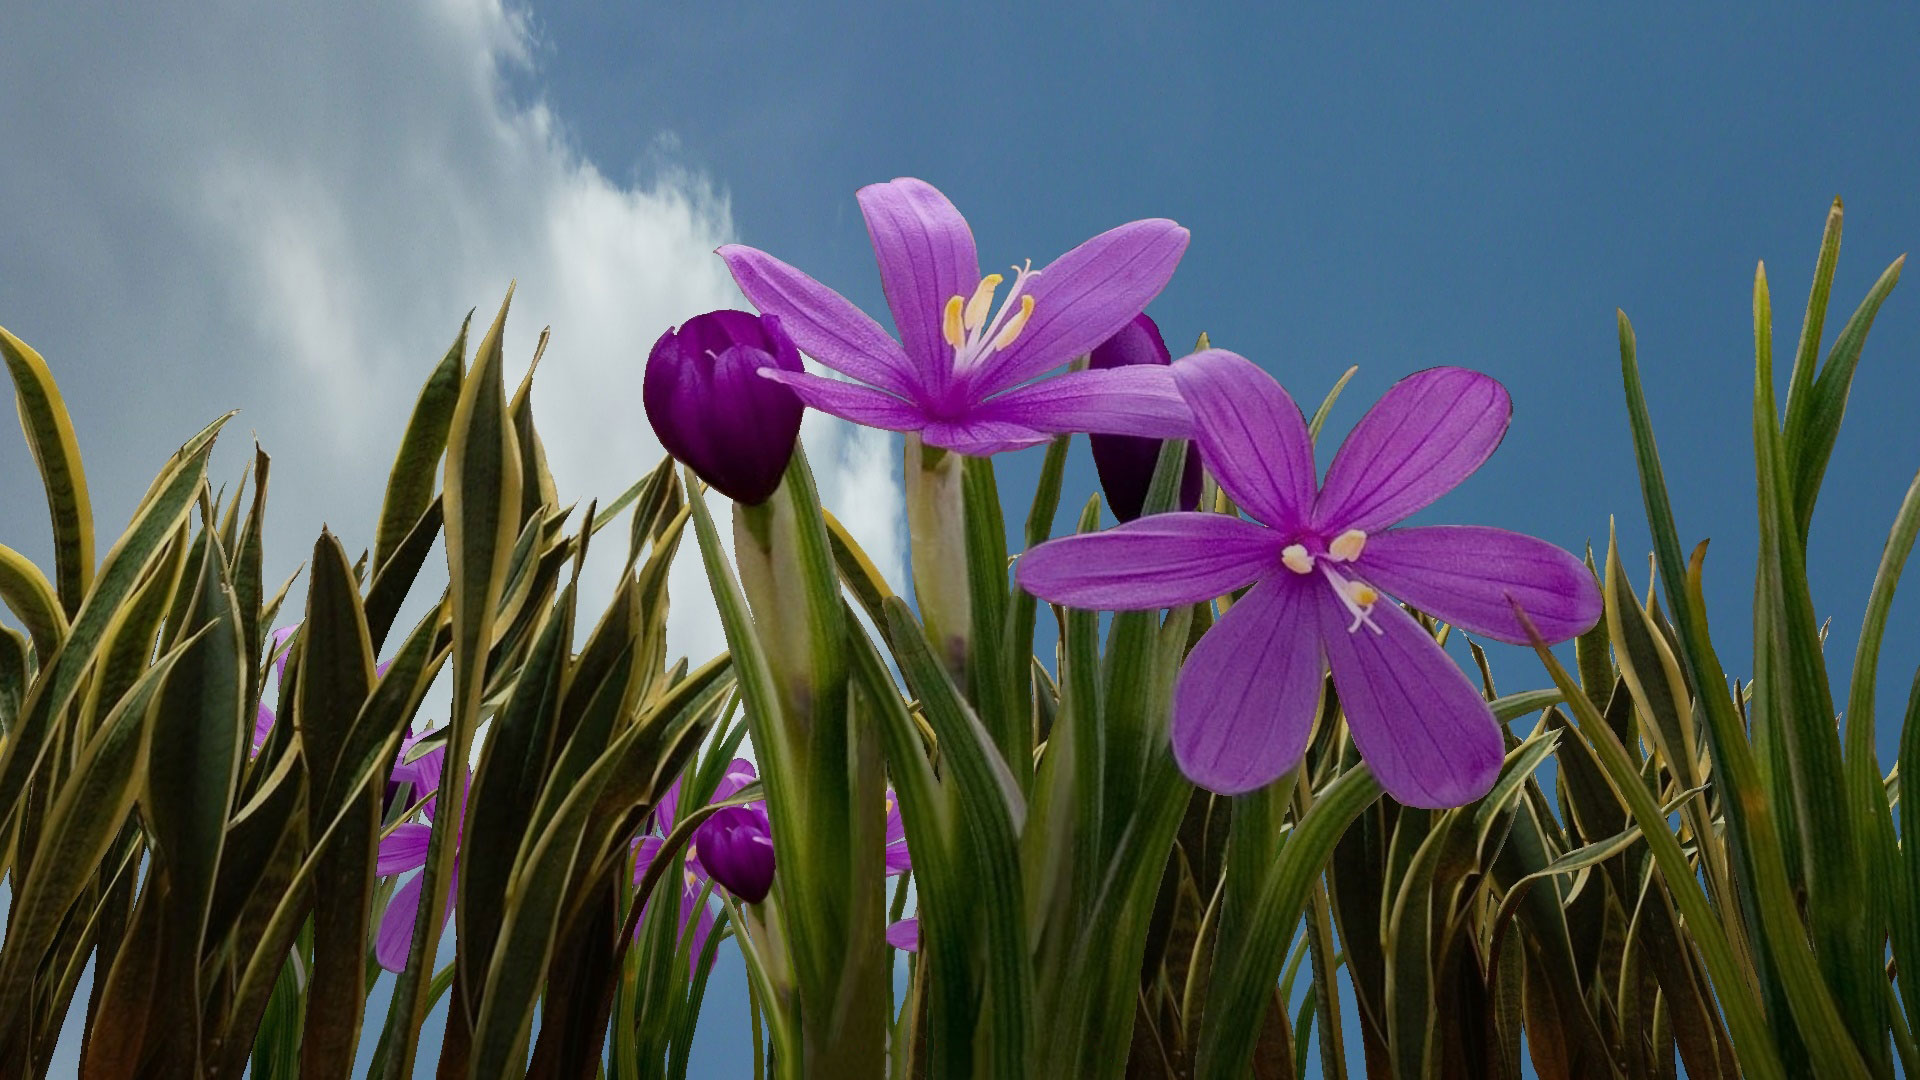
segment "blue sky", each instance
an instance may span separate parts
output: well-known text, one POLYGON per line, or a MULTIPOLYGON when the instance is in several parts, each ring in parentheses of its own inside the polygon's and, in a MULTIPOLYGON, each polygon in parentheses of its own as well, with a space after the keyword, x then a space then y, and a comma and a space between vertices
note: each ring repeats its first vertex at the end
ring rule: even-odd
MULTIPOLYGON (((1729 667, 1746 665, 1753 556, 1750 285, 1756 260, 1769 263, 1780 355, 1791 351, 1828 200, 1844 195, 1849 214, 1828 338, 1888 262, 1920 241, 1920 12, 1891 6, 1820 12, 1777 6, 1710 13, 1516 7, 1464 16, 1427 7, 1345 7, 1337 17, 1257 5, 627 5, 445 0, 412 8, 218 9, 191 26, 87 3, 4 14, 15 57, 0 76, 0 321, 45 351, 68 392, 104 521, 122 521, 163 454, 231 405, 276 454, 276 559, 290 573, 323 519, 347 535, 368 536, 392 440, 418 381, 469 306, 490 310, 511 276, 522 282, 509 350, 523 357, 542 322, 556 331, 537 401, 564 489, 607 496, 658 453, 638 417, 638 363, 664 325, 733 300, 711 246, 731 238, 772 250, 885 317, 853 190, 901 174, 932 180, 970 216, 985 264, 1050 258, 1097 231, 1136 217, 1171 216, 1194 231, 1186 262, 1152 310, 1177 350, 1200 331, 1267 366, 1309 407, 1350 363, 1362 368, 1328 426, 1337 437, 1394 378, 1442 362, 1490 371, 1514 393, 1515 423, 1495 459, 1423 519, 1505 525, 1576 548, 1617 520, 1628 566, 1640 567, 1647 545, 1621 400, 1613 309, 1632 317, 1684 541, 1711 536, 1710 611, 1729 667)), ((1883 310, 1868 346, 1811 541, 1812 585, 1841 681, 1892 512, 1920 465, 1920 303, 1907 284, 1883 310)), ((863 533, 895 573, 900 566, 890 446, 825 424, 808 432, 831 502, 869 508, 863 533)), ((24 447, 0 438, 1 541, 43 559, 47 543, 24 447)), ((1879 747, 1887 764, 1920 642, 1913 586, 1896 605, 1883 663, 1879 747)), ((737 962, 715 981, 697 1074, 734 1076, 742 1058, 737 962)), ((1545 681, 1528 656, 1496 654, 1503 690, 1545 681)), ((675 641, 697 653, 717 636, 697 612, 679 616, 675 641)), ((1036 456, 1005 459, 1002 490, 1025 493, 1036 456)), ((1091 463, 1076 449, 1068 502, 1093 490, 1091 463)), ((237 475, 242 438, 220 459, 237 475)))

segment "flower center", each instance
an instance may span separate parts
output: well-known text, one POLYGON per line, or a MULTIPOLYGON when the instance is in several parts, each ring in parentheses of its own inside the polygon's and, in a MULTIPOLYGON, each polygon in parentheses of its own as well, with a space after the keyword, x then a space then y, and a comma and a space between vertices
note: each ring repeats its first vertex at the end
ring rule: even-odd
POLYGON ((1029 263, 1012 268, 1016 276, 1010 292, 996 314, 990 320, 995 292, 1005 279, 1000 274, 991 274, 981 279, 971 298, 954 295, 945 304, 942 321, 942 335, 954 351, 954 372, 963 372, 977 365, 989 356, 1010 346, 1019 336, 1031 317, 1035 304, 1034 298, 1025 291, 1028 279, 1037 275, 1029 263))
POLYGON ((1364 625, 1377 634, 1385 633, 1372 619, 1373 606, 1381 599, 1378 591, 1364 582, 1347 577, 1335 569, 1335 564, 1350 564, 1359 558, 1368 538, 1362 530, 1349 529, 1324 545, 1324 554, 1317 558, 1305 541, 1311 541, 1315 549, 1322 546, 1318 537, 1304 537, 1285 546, 1281 552, 1281 562, 1289 571, 1301 575, 1309 575, 1317 568, 1328 581, 1337 596, 1354 618, 1347 630, 1352 634, 1364 625))

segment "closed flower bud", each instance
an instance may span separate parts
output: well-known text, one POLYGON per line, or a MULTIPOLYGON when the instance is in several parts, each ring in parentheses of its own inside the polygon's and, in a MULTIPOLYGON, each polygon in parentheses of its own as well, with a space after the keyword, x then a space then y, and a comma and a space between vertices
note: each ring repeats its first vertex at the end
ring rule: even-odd
MULTIPOLYGON (((1120 522, 1132 521, 1140 516, 1152 481, 1162 444, 1160 439, 1123 435, 1095 434, 1089 436, 1094 459, 1108 507, 1120 522)), ((1149 316, 1141 314, 1092 351, 1089 368, 1099 370, 1145 364, 1168 365, 1172 360, 1158 327, 1149 316)), ((1198 504, 1202 481, 1201 464, 1197 450, 1189 448, 1179 495, 1178 510, 1193 510, 1198 504)))
POLYGON ((762 805, 722 808, 697 829, 694 840, 700 863, 710 877, 742 902, 758 903, 767 897, 776 867, 768 817, 762 805))
POLYGON ((766 501, 777 489, 794 451, 804 407, 791 388, 758 375, 763 367, 800 373, 804 369, 796 346, 781 328, 778 318, 720 309, 694 318, 661 336, 650 353, 643 381, 643 401, 648 418, 663 447, 713 487, 737 502, 755 504, 766 501))

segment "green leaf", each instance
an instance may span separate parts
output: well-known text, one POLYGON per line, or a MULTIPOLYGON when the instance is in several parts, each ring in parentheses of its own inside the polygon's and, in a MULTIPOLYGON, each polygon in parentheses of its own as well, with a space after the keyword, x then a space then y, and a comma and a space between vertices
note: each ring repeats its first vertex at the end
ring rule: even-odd
POLYGON ((217 537, 209 532, 207 552, 185 621, 195 639, 176 664, 159 697, 148 756, 143 815, 154 842, 156 871, 165 884, 166 915, 162 965, 157 975, 156 1020, 161 1022, 161 1058, 171 1069, 196 1067, 202 1021, 200 975, 203 939, 242 758, 243 706, 248 661, 241 652, 239 617, 226 574, 226 561, 217 537))
POLYGON ((13 899, 5 948, 0 951, 0 1041, 10 1037, 14 1024, 23 1018, 36 971, 68 910, 100 868, 138 794, 147 748, 151 705, 183 651, 177 649, 160 658, 105 719, 84 751, 71 777, 56 796, 44 829, 42 852, 13 899))
POLYGON ((364 605, 371 642, 377 656, 439 533, 443 523, 443 502, 436 496, 376 571, 367 590, 364 605))
POLYGON ((42 659, 41 671, 0 756, 0 823, 12 816, 29 778, 38 769, 56 720, 71 705, 115 615, 186 517, 203 482, 206 455, 226 416, 191 439, 163 470, 128 530, 109 552, 90 591, 74 617, 67 638, 55 655, 42 659))
POLYGON ((1260 1027, 1259 1023, 1283 964, 1286 943, 1298 921, 1311 884, 1320 876, 1337 842, 1355 818, 1378 798, 1382 790, 1372 774, 1362 766, 1346 771, 1315 796, 1313 808, 1299 821, 1266 876, 1245 932, 1244 946, 1230 955, 1216 955, 1199 1042, 1195 1075, 1206 1080, 1228 1080, 1246 1075, 1260 1027))
POLYGON ((0 544, 0 598, 15 614, 32 637, 36 654, 43 658, 52 657, 67 633, 67 620, 53 587, 26 556, 0 544))
POLYGON ((471 315, 470 311, 454 340, 421 389, 391 471, 382 506, 372 564, 376 577, 383 571, 427 511, 433 495, 439 462, 446 448, 462 386, 462 367, 471 315))
POLYGON ((41 474, 52 522, 59 596, 66 615, 76 617, 94 578, 94 538, 90 498, 75 434, 63 398, 44 360, 35 350, 0 327, 0 359, 4 359, 15 386, 17 406, 25 435, 41 474))
MULTIPOLYGON (((449 429, 443 497, 452 627, 452 702, 444 769, 439 788, 438 807, 447 820, 463 821, 466 802, 466 768, 487 682, 487 662, 494 621, 518 527, 521 484, 518 447, 506 411, 501 340, 512 295, 511 287, 496 317, 477 348, 474 364, 463 380, 449 429)), ((454 848, 451 829, 433 830, 421 893, 420 906, 406 968, 397 980, 387 1030, 391 1053, 387 1060, 386 1080, 401 1080, 412 1075, 419 1028, 424 1019, 430 966, 441 933, 442 913, 451 885, 454 848)))

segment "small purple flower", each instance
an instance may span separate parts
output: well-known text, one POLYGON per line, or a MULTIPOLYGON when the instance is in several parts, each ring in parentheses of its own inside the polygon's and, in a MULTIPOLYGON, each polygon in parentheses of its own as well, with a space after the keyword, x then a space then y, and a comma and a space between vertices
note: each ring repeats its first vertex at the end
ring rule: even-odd
MULTIPOLYGON (((700 901, 700 894, 710 878, 741 900, 754 904, 765 899, 773 873, 773 853, 763 800, 736 809, 749 811, 750 820, 728 819, 711 837, 707 830, 732 811, 723 809, 698 828, 686 852, 680 891, 679 926, 683 935, 693 923, 690 957, 696 965, 716 921, 712 908, 700 901), (753 833, 764 829, 764 849, 753 833), (709 855, 716 855, 723 870, 707 861, 709 855)), ((658 803, 652 816, 659 830, 640 837, 634 844, 636 859, 633 881, 637 885, 643 880, 677 821, 682 782, 677 779, 658 803)), ((717 785, 711 803, 727 800, 758 778, 753 763, 745 759, 733 759, 717 785)))
POLYGON ((885 836, 885 857, 886 876, 892 877, 912 870, 912 858, 907 844, 904 825, 896 795, 892 789, 888 789, 885 794, 886 823, 885 836))
POLYGON ((1057 433, 1091 431, 1156 437, 1187 437, 1192 418, 1164 368, 1145 367, 1079 372, 1031 382, 1094 348, 1128 323, 1166 285, 1187 245, 1188 231, 1165 219, 1136 221, 1094 237, 1039 271, 1020 266, 996 312, 995 295, 1005 280, 999 273, 981 277, 973 238, 965 219, 937 189, 915 178, 864 187, 858 194, 899 341, 847 300, 786 263, 756 249, 730 244, 719 249, 743 292, 760 311, 777 317, 807 355, 856 381, 846 382, 786 368, 763 368, 762 375, 792 387, 808 405, 862 425, 919 434, 926 444, 976 456, 1039 444, 1057 433))
POLYGON ((1529 641, 1511 606, 1518 602, 1549 641, 1567 640, 1593 626, 1602 611, 1598 587, 1580 559, 1543 541, 1497 528, 1448 526, 1390 528, 1455 487, 1492 454, 1510 419, 1510 398, 1496 379, 1459 368, 1433 368, 1397 382, 1350 433, 1318 487, 1312 445, 1301 412, 1276 381, 1242 356, 1211 349, 1173 365, 1179 388, 1193 409, 1201 456, 1224 490, 1254 521, 1202 512, 1155 515, 1099 534, 1052 541, 1023 556, 1017 576, 1024 589, 1050 601, 1090 609, 1139 610, 1202 602, 1254 585, 1194 647, 1176 683, 1172 735, 1176 759, 1196 784, 1227 795, 1253 790, 1281 776, 1302 757, 1317 712, 1323 671, 1330 668, 1355 743, 1386 791, 1405 805, 1436 808, 1464 805, 1488 791, 1504 758, 1501 731, 1474 685, 1416 621, 1381 594, 1391 594, 1464 630, 1514 644, 1529 641))
POLYGON ((774 315, 756 316, 742 311, 720 310, 695 317, 662 335, 651 350, 643 381, 643 404, 662 446, 719 491, 738 502, 754 504, 766 501, 776 490, 793 453, 804 409, 793 390, 756 375, 763 368, 798 374, 804 371, 799 352, 774 315))
MULTIPOLYGON (((1121 523, 1137 519, 1141 514, 1153 478, 1163 441, 1135 436, 1092 434, 1089 441, 1098 474, 1110 510, 1121 523)), ((1143 312, 1091 352, 1090 369, 1108 370, 1139 365, 1169 366, 1173 360, 1156 323, 1143 312)), ((1179 494, 1178 509, 1196 509, 1202 488, 1202 471, 1198 452, 1188 452, 1179 494)))

